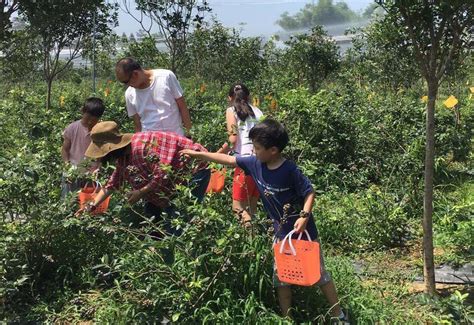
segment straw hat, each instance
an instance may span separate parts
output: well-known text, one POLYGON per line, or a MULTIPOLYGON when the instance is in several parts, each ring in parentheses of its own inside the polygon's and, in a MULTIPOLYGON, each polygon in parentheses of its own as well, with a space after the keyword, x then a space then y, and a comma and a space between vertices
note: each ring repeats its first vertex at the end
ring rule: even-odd
POLYGON ((128 145, 131 141, 133 134, 130 133, 122 134, 119 132, 118 127, 116 123, 112 121, 104 121, 96 124, 92 129, 90 133, 91 139, 92 141, 85 153, 85 156, 92 158, 100 158, 106 156, 110 152, 114 150, 122 148, 128 145))

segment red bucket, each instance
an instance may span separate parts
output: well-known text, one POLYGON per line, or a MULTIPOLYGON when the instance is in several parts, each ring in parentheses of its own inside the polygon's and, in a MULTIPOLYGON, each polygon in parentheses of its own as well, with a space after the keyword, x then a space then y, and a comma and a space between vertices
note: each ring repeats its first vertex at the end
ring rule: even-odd
MULTIPOLYGON (((81 209, 84 209, 87 203, 93 201, 97 195, 101 188, 101 185, 98 183, 93 183, 97 186, 90 186, 86 184, 81 190, 78 195, 79 203, 81 209)), ((103 213, 107 211, 110 199, 110 195, 107 198, 98 205, 97 204, 96 208, 90 213, 95 215, 103 213)))
POLYGON ((206 193, 213 192, 218 193, 222 192, 225 184, 225 180, 226 170, 224 167, 222 170, 214 169, 211 171, 211 175, 210 180, 208 186, 206 190, 206 193))

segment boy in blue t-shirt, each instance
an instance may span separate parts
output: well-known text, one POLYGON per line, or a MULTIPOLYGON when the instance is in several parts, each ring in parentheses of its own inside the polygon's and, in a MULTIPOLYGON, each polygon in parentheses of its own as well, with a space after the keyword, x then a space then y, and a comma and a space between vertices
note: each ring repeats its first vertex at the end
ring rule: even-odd
MULTIPOLYGON (((232 166, 237 166, 244 170, 247 175, 251 175, 255 181, 265 209, 269 216, 274 222, 275 235, 278 239, 282 239, 293 229, 298 233, 307 230, 314 241, 317 237, 317 231, 312 212, 312 208, 314 200, 314 190, 309 180, 293 162, 283 158, 282 153, 289 140, 286 130, 279 122, 271 119, 267 119, 250 129, 249 137, 253 143, 255 156, 247 156, 235 157, 219 153, 199 152, 186 149, 180 153, 199 159, 232 166)), ((321 280, 317 283, 331 306, 331 314, 337 319, 344 322, 345 316, 340 306, 335 286, 329 274, 324 268, 324 264, 321 259, 321 280)), ((274 273, 274 284, 277 289, 278 297, 283 316, 287 316, 291 306, 292 294, 290 285, 279 281, 274 273)))

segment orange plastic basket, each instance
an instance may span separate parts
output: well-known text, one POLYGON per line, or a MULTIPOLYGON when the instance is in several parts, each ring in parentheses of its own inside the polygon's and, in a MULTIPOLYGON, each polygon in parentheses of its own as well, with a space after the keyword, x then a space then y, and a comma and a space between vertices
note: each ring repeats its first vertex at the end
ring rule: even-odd
MULTIPOLYGON (((94 200, 98 193, 101 187, 99 183, 97 181, 96 186, 88 186, 86 183, 86 186, 82 188, 78 195, 80 208, 83 209, 87 203, 94 200)), ((95 215, 103 213, 107 211, 110 199, 109 195, 103 202, 98 205, 97 206, 97 207, 90 213, 95 215)))
POLYGON ((206 193, 213 192, 218 193, 222 192, 224 187, 225 181, 226 170, 225 168, 221 169, 223 170, 213 169, 212 168, 211 175, 208 186, 206 190, 206 193))
POLYGON ((299 236, 298 239, 292 240, 291 236, 296 232, 293 230, 281 241, 276 243, 274 246, 274 254, 278 278, 282 282, 303 286, 310 286, 318 282, 321 276, 320 269, 320 248, 318 242, 311 241, 309 234, 305 229, 305 233, 308 239, 309 240, 301 240, 302 232, 299 236))

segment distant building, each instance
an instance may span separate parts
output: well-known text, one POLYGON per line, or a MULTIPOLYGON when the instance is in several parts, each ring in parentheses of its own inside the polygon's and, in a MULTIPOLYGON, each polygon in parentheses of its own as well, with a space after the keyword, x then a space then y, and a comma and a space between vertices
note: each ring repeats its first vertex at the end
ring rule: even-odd
MULTIPOLYGON (((322 27, 327 31, 328 34, 336 43, 339 46, 341 54, 344 54, 346 50, 352 46, 352 39, 358 34, 345 34, 348 29, 355 28, 359 28, 367 26, 370 20, 363 20, 365 21, 350 22, 342 24, 332 25, 326 25, 322 27)), ((288 31, 282 31, 276 34, 279 40, 277 43, 277 46, 284 47, 284 42, 289 40, 293 35, 301 34, 310 32, 310 29, 302 29, 304 30, 288 31)))

